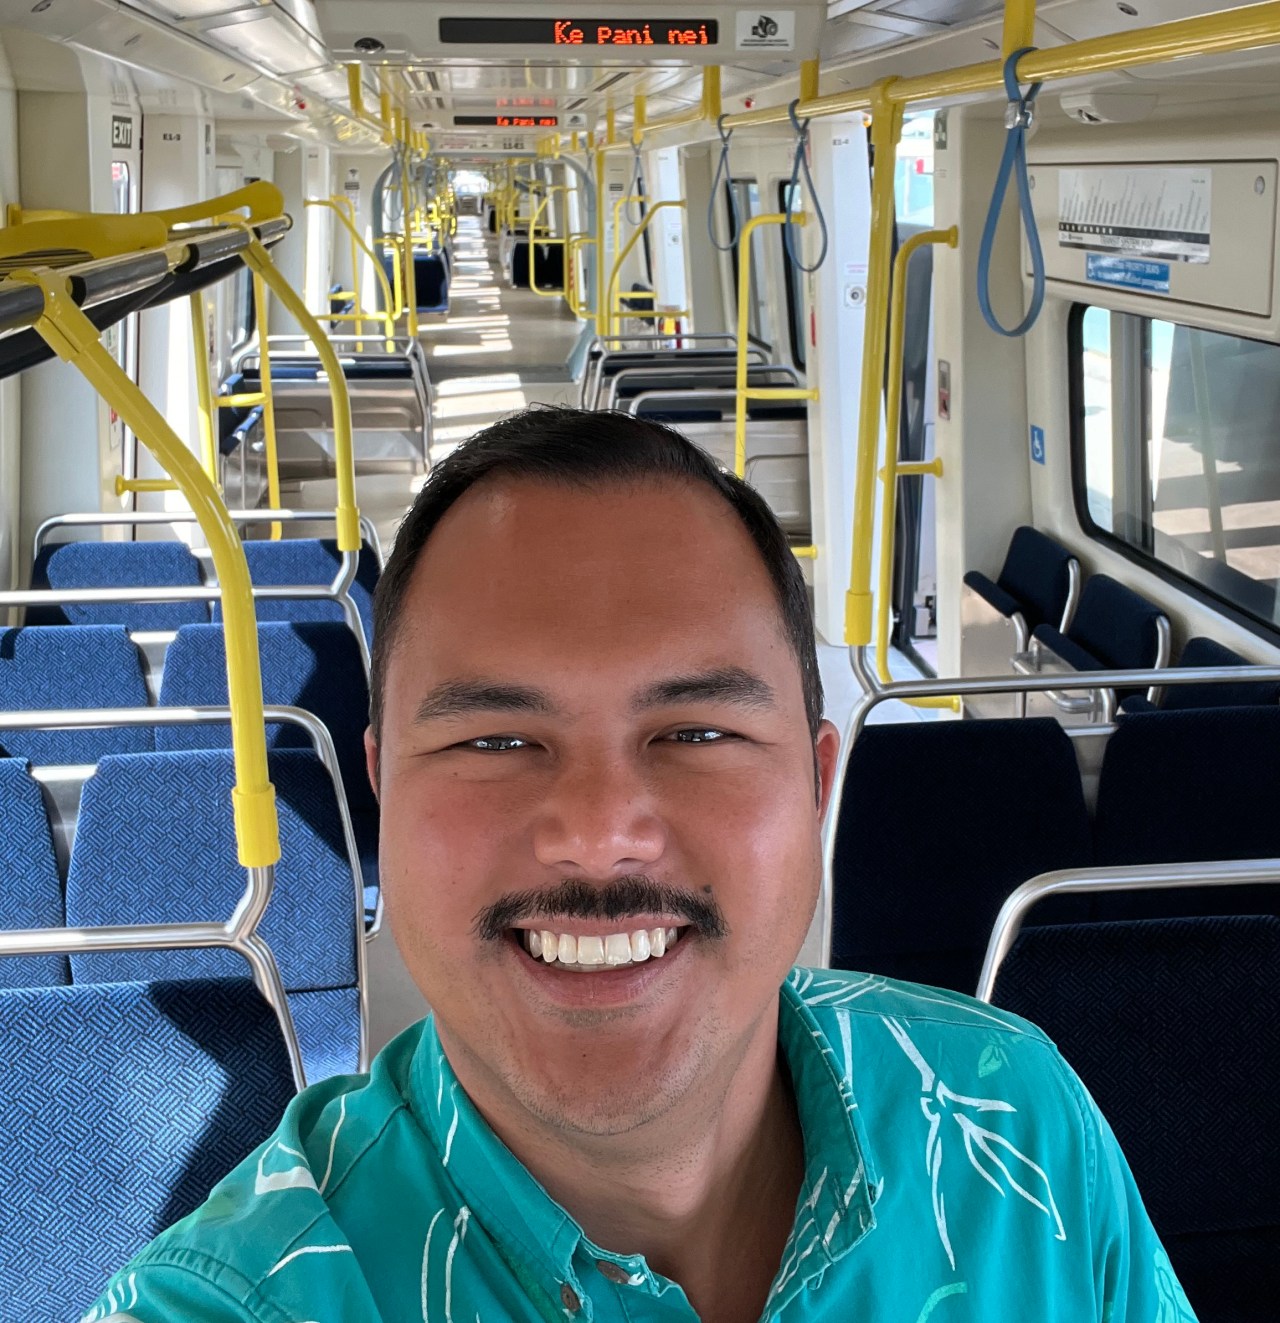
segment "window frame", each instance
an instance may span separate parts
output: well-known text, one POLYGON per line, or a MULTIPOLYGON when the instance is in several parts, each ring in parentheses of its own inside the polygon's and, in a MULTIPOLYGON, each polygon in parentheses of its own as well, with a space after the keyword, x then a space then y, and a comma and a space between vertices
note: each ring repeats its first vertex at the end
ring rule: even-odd
MULTIPOLYGON (((740 281, 739 229, 735 218, 741 214, 734 206, 734 185, 741 185, 748 189, 755 187, 757 206, 761 205, 759 180, 755 175, 747 176, 730 176, 724 183, 724 197, 727 215, 727 227, 730 238, 730 256, 732 276, 731 293, 735 322, 738 315, 738 292, 740 281)), ((752 298, 748 316, 748 343, 771 355, 774 351, 773 341, 764 339, 766 304, 762 283, 764 279, 763 262, 753 263, 755 274, 749 293, 754 290, 758 296, 752 298)), ((746 216, 748 221, 761 212, 755 211, 746 216)), ((764 243, 760 243, 761 257, 765 255, 764 243)))
MULTIPOLYGON (((1067 325, 1069 446, 1072 502, 1079 528, 1087 539, 1103 546, 1212 611, 1271 644, 1280 644, 1280 622, 1263 618, 1174 567, 1097 524, 1089 510, 1086 474, 1086 426, 1083 348, 1083 319, 1091 307, 1108 313, 1125 312, 1152 320, 1151 314, 1077 301, 1070 308, 1067 325)), ((1145 398, 1150 393, 1149 371, 1142 387, 1145 398)), ((1215 331, 1186 322, 1175 323, 1192 329, 1215 331)), ((1280 581, 1276 597, 1280 603, 1280 581)), ((1275 346, 1272 341, 1257 342, 1275 346)), ((1254 337, 1236 336, 1240 340, 1254 337)))
MULTIPOLYGON (((799 279, 799 273, 787 252, 786 226, 779 227, 788 335, 793 365, 801 371, 807 372, 807 308, 801 295, 803 286, 799 279)), ((784 215, 788 214, 791 199, 787 196, 792 186, 790 179, 779 179, 777 183, 778 209, 784 215)))

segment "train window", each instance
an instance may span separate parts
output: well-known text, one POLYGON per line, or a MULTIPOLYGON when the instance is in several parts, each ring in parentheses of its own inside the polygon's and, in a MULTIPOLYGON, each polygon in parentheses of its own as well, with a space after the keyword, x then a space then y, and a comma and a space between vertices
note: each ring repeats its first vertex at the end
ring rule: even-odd
MULTIPOLYGON (((782 246, 781 251, 791 352, 794 365, 803 370, 806 365, 806 312, 803 293, 804 285, 786 250, 786 237, 784 228, 779 226, 779 241, 782 246)), ((778 210, 784 214, 791 210, 803 210, 803 197, 798 189, 794 189, 789 181, 778 181, 778 210)))
MULTIPOLYGON (((769 353, 772 349, 772 340, 765 308, 763 236, 758 229, 753 235, 752 241, 750 305, 748 311, 748 340, 769 353)), ((740 218, 743 223, 761 213, 759 185, 755 179, 737 178, 726 183, 726 207, 728 214, 728 231, 732 240, 737 240, 737 226, 734 218, 740 218)), ((740 270, 738 246, 735 242, 731 250, 733 281, 733 304, 736 317, 737 311, 737 294, 740 270)))
POLYGON ((1071 343, 1075 377, 1074 460, 1077 505, 1087 532, 1115 541, 1132 556, 1192 584, 1251 617, 1271 625, 1280 624, 1280 453, 1275 422, 1280 415, 1280 346, 1098 307, 1077 306, 1072 317, 1071 343))
POLYGON ((231 304, 233 325, 231 339, 232 350, 236 350, 247 344, 254 333, 256 322, 252 275, 247 267, 242 267, 236 274, 233 281, 231 304))
POLYGON ((895 171, 895 194, 896 216, 899 224, 929 226, 934 223, 933 152, 935 111, 906 115, 896 154, 895 171))

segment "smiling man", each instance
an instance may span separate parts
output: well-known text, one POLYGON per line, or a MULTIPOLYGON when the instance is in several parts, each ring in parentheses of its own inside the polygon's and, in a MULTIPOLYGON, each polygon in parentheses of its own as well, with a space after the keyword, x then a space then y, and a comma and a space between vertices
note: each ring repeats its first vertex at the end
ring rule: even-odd
POLYGON ((784 536, 757 495, 672 431, 627 417, 542 409, 491 427, 436 467, 405 522, 378 590, 369 768, 382 805, 381 875, 390 930, 434 1014, 383 1050, 368 1077, 331 1079, 298 1097, 273 1139, 119 1275, 91 1318, 254 1323, 536 1323, 755 1323, 979 1323, 1192 1318, 1105 1121, 1051 1045, 1032 1026, 957 995, 864 975, 792 969, 819 897, 821 822, 835 774, 838 738, 823 712, 807 593, 784 536))

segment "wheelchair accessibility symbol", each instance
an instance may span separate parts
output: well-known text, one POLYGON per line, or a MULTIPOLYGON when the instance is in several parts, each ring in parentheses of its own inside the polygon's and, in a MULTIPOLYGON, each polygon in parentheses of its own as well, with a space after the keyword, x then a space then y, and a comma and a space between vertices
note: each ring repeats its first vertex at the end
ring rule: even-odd
POLYGON ((761 15, 751 29, 751 35, 759 39, 766 39, 776 36, 779 30, 778 23, 772 18, 767 15, 761 15))
POLYGON ((1045 433, 1043 428, 1036 426, 1030 426, 1030 443, 1031 457, 1034 462, 1042 465, 1046 464, 1046 452, 1045 433))

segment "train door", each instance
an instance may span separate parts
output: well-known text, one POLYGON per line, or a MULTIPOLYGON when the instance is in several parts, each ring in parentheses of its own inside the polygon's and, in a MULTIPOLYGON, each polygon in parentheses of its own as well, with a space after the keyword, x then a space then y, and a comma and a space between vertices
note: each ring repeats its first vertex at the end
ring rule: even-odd
MULTIPOLYGON (((142 119, 124 84, 114 84, 110 112, 111 210, 117 214, 137 213, 140 209, 142 164, 142 119)), ((100 407, 104 414, 108 472, 119 472, 126 481, 138 476, 137 439, 116 412, 103 402, 100 407)), ((105 346, 131 380, 138 382, 139 315, 134 313, 107 329, 102 336, 105 346)), ((122 499, 123 509, 135 509, 136 495, 129 491, 122 499)))

